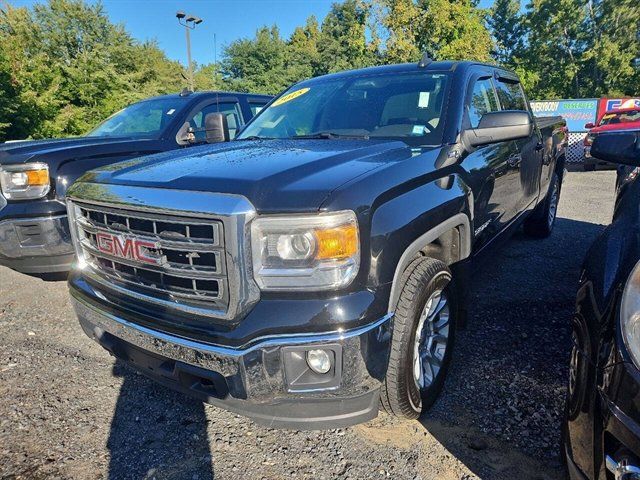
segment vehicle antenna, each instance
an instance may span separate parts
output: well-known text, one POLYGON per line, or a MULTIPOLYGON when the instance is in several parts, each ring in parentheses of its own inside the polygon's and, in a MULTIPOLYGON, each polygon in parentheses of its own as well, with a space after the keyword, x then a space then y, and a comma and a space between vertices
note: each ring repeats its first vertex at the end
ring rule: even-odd
POLYGON ((425 52, 422 57, 420 61, 418 63, 418 67, 420 68, 424 68, 434 61, 429 56, 428 52, 425 52))
POLYGON ((216 92, 216 104, 217 112, 219 112, 220 111, 219 106, 219 94, 218 75, 217 52, 217 43, 216 34, 215 32, 213 36, 214 44, 214 76, 216 92))

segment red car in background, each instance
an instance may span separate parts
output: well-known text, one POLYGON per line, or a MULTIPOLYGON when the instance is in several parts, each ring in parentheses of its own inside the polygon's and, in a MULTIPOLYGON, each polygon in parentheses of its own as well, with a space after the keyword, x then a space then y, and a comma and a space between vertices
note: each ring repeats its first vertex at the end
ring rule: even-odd
POLYGON ((627 130, 628 129, 636 129, 640 128, 640 107, 634 107, 606 111, 602 116, 596 125, 588 122, 585 126, 589 131, 584 140, 584 169, 587 171, 592 171, 599 167, 615 168, 615 166, 606 162, 596 159, 590 155, 590 151, 593 141, 598 134, 603 132, 627 130))

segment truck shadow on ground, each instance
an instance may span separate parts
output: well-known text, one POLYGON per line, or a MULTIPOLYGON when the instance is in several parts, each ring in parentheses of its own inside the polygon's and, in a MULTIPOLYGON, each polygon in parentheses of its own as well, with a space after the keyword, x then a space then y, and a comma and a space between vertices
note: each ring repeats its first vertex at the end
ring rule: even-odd
POLYGON ((519 232, 474 274, 467 329, 458 333, 453 361, 443 394, 432 410, 423 416, 420 423, 456 457, 481 478, 561 478, 560 437, 570 346, 570 320, 574 311, 575 297, 583 259, 595 239, 606 226, 559 218, 553 236, 541 241, 533 240, 519 232))
POLYGON ((213 480, 214 476, 212 465, 204 405, 199 401, 156 385, 145 377, 117 360, 113 368, 113 374, 123 379, 112 422, 107 447, 110 452, 109 472, 108 476, 109 480, 132 479, 166 479, 213 480))

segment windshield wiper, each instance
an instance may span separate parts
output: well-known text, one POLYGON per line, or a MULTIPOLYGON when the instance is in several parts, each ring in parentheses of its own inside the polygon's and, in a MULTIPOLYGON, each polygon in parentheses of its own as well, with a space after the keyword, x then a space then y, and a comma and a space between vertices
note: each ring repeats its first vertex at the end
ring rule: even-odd
POLYGON ((340 134, 332 132, 318 132, 316 133, 300 135, 296 135, 288 138, 295 139, 361 139, 368 140, 370 135, 346 134, 340 134))
POLYGON ((257 136, 253 135, 253 136, 244 137, 236 140, 241 141, 248 140, 246 141, 257 140, 272 140, 276 138, 272 137, 269 137, 257 136))

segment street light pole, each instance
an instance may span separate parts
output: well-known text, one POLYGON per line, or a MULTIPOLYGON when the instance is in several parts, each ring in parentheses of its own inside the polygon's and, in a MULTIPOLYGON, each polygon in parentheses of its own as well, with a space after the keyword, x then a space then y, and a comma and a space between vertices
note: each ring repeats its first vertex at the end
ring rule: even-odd
POLYGON ((182 11, 178 11, 176 14, 179 24, 185 26, 186 38, 187 52, 188 68, 190 88, 191 91, 194 91, 194 78, 192 61, 191 56, 191 51, 190 30, 195 29, 195 26, 203 22, 201 18, 186 14, 182 11))
POLYGON ((194 84, 193 69, 191 55, 190 28, 185 27, 186 37, 187 53, 188 67, 190 87, 190 91, 194 91, 194 84))

